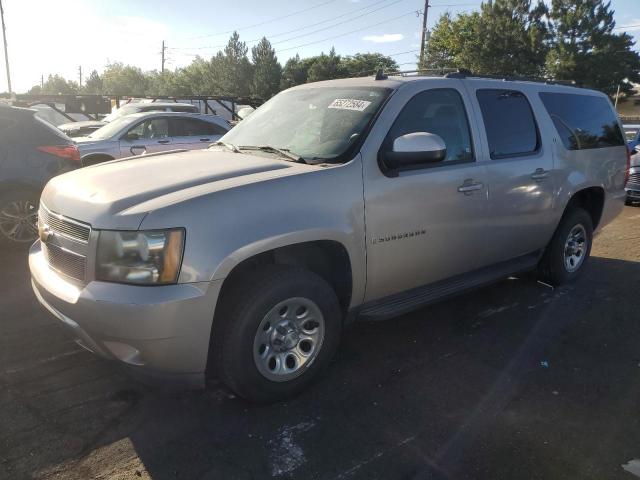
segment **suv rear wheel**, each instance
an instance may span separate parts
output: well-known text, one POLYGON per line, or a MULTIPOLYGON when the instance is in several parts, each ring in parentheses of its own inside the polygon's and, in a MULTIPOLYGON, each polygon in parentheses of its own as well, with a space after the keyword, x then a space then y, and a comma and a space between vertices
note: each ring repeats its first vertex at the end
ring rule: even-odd
POLYGON ((295 267, 272 265, 259 270, 249 281, 238 281, 226 295, 221 306, 220 317, 213 339, 213 354, 217 356, 218 369, 222 380, 239 395, 251 401, 268 402, 280 400, 296 394, 305 388, 329 362, 337 349, 341 332, 342 314, 335 292, 321 277, 309 271, 295 267))
POLYGON ((565 214, 559 226, 550 242, 540 263, 539 270, 541 277, 553 285, 561 285, 572 281, 577 278, 582 271, 590 255, 593 238, 593 225, 591 217, 588 212, 581 208, 573 208, 565 214))
POLYGON ((38 235, 37 224, 37 216, 39 201, 39 196, 34 192, 27 190, 11 190, 0 195, 0 246, 7 247, 16 247, 29 245, 36 240, 38 235))

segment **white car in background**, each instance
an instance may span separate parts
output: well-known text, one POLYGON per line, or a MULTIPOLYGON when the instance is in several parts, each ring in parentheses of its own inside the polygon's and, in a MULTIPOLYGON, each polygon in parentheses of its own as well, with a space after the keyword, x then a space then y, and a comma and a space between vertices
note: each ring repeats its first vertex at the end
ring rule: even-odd
POLYGON ((151 112, 134 114, 118 118, 87 136, 75 138, 84 166, 91 165, 115 159, 148 153, 153 153, 170 150, 194 150, 207 148, 210 144, 217 141, 231 129, 229 123, 219 116, 194 113, 162 112, 151 112))

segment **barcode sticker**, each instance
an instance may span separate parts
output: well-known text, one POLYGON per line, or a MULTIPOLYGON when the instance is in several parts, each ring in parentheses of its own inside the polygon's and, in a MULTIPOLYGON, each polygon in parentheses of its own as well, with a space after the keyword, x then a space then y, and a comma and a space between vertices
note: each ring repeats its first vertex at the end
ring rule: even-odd
POLYGON ((372 103, 364 100, 352 99, 336 99, 327 107, 333 109, 339 109, 357 111, 363 111, 372 103))

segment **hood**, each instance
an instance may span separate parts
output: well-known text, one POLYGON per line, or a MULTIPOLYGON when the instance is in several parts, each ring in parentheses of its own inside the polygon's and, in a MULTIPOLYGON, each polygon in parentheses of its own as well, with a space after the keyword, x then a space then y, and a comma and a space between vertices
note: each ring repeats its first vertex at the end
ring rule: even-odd
POLYGON ((102 126, 106 125, 106 122, 100 121, 80 121, 76 122, 72 122, 63 124, 58 126, 59 129, 71 131, 76 130, 80 130, 86 128, 98 128, 102 126))
POLYGON ((158 200, 161 196, 166 199, 165 203, 183 201, 188 198, 271 178, 307 171, 318 167, 297 164, 272 158, 214 150, 203 150, 175 153, 154 154, 114 161, 80 169, 54 178, 45 187, 41 199, 49 210, 92 225, 94 228, 137 229, 148 211, 163 206, 158 200))

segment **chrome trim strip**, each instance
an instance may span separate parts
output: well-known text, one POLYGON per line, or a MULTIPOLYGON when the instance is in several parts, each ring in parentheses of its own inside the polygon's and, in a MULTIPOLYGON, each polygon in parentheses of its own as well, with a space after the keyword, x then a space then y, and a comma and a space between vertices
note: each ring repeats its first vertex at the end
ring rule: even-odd
POLYGON ((62 222, 66 222, 77 226, 83 228, 87 230, 87 241, 67 234, 58 230, 54 230, 56 234, 75 242, 87 245, 91 236, 92 228, 90 224, 84 223, 70 218, 60 214, 55 213, 51 211, 41 202, 39 208, 45 211, 47 215, 49 215, 57 219, 62 222))

